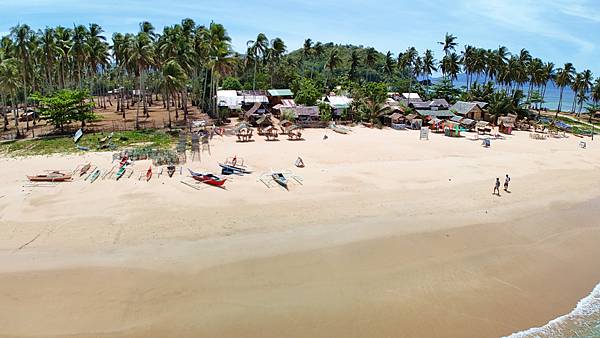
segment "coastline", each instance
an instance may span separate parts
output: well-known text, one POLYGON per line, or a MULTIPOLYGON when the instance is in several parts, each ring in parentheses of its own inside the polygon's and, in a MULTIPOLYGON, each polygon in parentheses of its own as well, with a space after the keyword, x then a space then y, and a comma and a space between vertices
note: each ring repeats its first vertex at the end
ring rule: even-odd
MULTIPOLYGON (((359 129, 350 138, 332 137, 326 152, 322 142, 312 141, 299 145, 258 143, 247 149, 250 157, 279 148, 298 147, 310 166, 303 173, 306 184, 287 193, 280 191, 257 191, 256 178, 236 179, 229 192, 203 191, 195 194, 171 182, 117 182, 124 189, 114 190, 116 182, 104 182, 90 187, 77 182, 49 191, 18 192, 19 167, 42 168, 49 160, 59 165, 91 159, 101 161, 107 154, 23 159, 1 159, 1 165, 7 164, 7 175, 3 179, 0 228, 8 235, 0 241, 0 287, 8 299, 0 304, 0 336, 146 336, 150 335, 263 337, 268 336, 354 336, 359 337, 404 336, 503 336, 544 324, 570 310, 600 282, 600 271, 593 271, 594 257, 599 257, 600 189, 588 183, 600 180, 598 152, 592 147, 585 153, 576 151, 577 140, 552 140, 542 146, 518 135, 495 146, 485 154, 477 144, 434 136, 428 144, 413 142, 417 134, 384 132, 379 138, 372 130, 359 129), (502 198, 490 198, 489 169, 503 164, 512 173, 515 192, 502 198), (382 147, 390 138, 404 141, 394 153, 382 147), (23 249, 17 249, 40 232, 40 238, 23 249), (90 207, 90 202, 102 196, 111 196, 90 207), (353 156, 345 155, 338 150, 353 149, 353 156), (77 209, 62 210, 70 205, 78 205, 77 209), (61 310, 56 319, 47 316, 61 310), (22 205, 15 202, 25 194, 22 205), (372 177, 385 177, 382 183, 372 177)), ((210 161, 194 165, 205 166, 241 146, 223 140, 225 147, 216 146, 210 161)), ((269 155, 258 169, 281 166, 282 160, 269 155)), ((308 134, 316 140, 317 131, 308 134)))

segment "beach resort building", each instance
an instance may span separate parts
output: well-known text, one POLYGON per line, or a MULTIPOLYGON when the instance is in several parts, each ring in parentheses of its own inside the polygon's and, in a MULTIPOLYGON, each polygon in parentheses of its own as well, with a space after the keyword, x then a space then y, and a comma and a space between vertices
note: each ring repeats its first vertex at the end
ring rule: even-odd
POLYGON ((346 96, 340 95, 341 96, 335 95, 331 95, 326 97, 323 101, 329 104, 332 109, 332 113, 334 117, 338 118, 344 115, 348 115, 350 111, 351 106, 352 102, 352 99, 346 96))
POLYGON ((485 114, 482 108, 488 105, 480 102, 469 102, 459 101, 450 107, 450 111, 457 115, 477 121, 485 119, 485 114))

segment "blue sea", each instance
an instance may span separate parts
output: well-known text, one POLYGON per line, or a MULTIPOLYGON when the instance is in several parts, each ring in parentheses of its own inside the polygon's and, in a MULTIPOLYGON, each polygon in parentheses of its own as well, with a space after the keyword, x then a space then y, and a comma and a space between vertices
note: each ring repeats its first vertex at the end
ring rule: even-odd
MULTIPOLYGON (((549 82, 547 86, 543 106, 547 108, 553 110, 557 110, 560 96, 560 90, 553 82, 549 82)), ((566 87, 563 92, 562 111, 570 111, 572 106, 573 100, 575 95, 571 88, 566 87)), ((466 87, 467 83, 465 74, 459 75, 457 80, 453 81, 455 87, 466 87)), ((527 94, 528 86, 527 83, 524 87, 525 95, 527 94)), ((431 79, 435 83, 441 79, 431 79)), ((483 81, 483 77, 480 77, 480 83, 484 82, 483 81)), ((584 110, 586 105, 584 104, 584 110)))
POLYGON ((592 292, 578 303, 574 310, 567 314, 551 321, 542 327, 534 328, 512 334, 508 338, 551 338, 561 337, 574 338, 595 338, 600 337, 600 284, 598 284, 592 292))

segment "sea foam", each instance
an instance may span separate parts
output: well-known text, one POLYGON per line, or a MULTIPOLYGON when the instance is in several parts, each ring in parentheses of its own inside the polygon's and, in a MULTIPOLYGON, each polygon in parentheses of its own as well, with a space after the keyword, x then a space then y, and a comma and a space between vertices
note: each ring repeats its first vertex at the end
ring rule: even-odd
POLYGON ((524 338, 537 337, 541 338, 552 337, 598 337, 600 334, 600 284, 598 284, 590 294, 579 302, 574 310, 568 314, 555 319, 541 327, 533 328, 512 334, 507 338, 524 338))

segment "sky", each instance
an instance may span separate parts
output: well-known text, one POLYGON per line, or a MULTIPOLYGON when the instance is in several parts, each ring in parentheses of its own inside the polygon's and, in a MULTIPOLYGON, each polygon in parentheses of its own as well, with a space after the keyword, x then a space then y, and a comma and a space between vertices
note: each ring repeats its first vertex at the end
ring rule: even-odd
POLYGON ((396 55, 412 45, 422 52, 426 49, 433 49, 438 59, 442 56, 441 46, 437 42, 448 32, 458 37, 459 51, 467 45, 493 49, 503 44, 516 54, 524 47, 535 57, 560 65, 571 61, 579 72, 589 68, 600 77, 599 50, 595 43, 600 35, 600 0, 551 0, 543 1, 521 0, 431 0, 427 1, 389 0, 283 0, 276 1, 256 0, 144 0, 87 0, 0 0, 0 34, 5 35, 14 24, 25 23, 38 30, 48 26, 96 23, 102 25, 108 37, 114 32, 136 32, 140 21, 151 21, 160 33, 165 25, 172 25, 190 17, 198 24, 208 24, 212 21, 223 24, 228 31, 236 51, 245 52, 247 42, 263 31, 269 38, 281 37, 290 51, 301 47, 306 37, 316 41, 369 46, 384 52, 390 51, 396 55))

